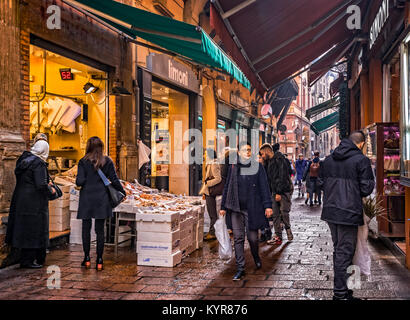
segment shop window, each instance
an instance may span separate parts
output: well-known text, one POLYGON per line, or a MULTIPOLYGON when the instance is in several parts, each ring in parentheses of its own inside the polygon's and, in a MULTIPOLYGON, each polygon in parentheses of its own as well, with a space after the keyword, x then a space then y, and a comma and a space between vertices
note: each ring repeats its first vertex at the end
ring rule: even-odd
POLYGON ((75 166, 79 159, 83 157, 85 153, 86 143, 89 137, 94 136, 100 137, 108 151, 107 140, 108 132, 107 119, 108 101, 106 89, 106 73, 92 67, 35 46, 30 45, 30 137, 32 138, 39 132, 44 132, 48 137, 50 146, 49 163, 49 169, 52 174, 63 173, 75 166))
POLYGON ((152 82, 152 118, 151 122, 152 126, 151 147, 152 160, 151 163, 152 186, 161 190, 166 190, 176 194, 189 194, 189 164, 184 162, 183 152, 187 147, 189 142, 183 140, 184 132, 189 129, 189 96, 183 93, 156 82, 152 82))

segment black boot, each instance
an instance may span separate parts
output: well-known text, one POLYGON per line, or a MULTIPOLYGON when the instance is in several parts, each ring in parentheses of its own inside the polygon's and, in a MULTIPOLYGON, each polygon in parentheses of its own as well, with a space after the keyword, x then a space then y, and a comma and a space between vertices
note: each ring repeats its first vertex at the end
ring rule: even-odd
POLYGON ((241 278, 245 275, 245 271, 238 270, 234 276, 232 280, 234 281, 238 281, 242 279, 241 278))
POLYGON ((255 259, 254 260, 256 267, 257 271, 258 270, 262 268, 262 264, 260 259, 259 257, 255 259))
POLYGON ((89 255, 85 255, 83 262, 82 261, 81 266, 86 267, 86 269, 92 268, 91 267, 91 260, 89 255))
POLYGON ((103 259, 101 258, 97 258, 96 266, 96 270, 98 271, 102 271, 104 269, 103 266, 103 259))
POLYGON ((31 263, 25 264, 27 263, 20 264, 20 268, 34 269, 38 269, 43 267, 42 265, 35 263, 37 262, 33 262, 31 263))

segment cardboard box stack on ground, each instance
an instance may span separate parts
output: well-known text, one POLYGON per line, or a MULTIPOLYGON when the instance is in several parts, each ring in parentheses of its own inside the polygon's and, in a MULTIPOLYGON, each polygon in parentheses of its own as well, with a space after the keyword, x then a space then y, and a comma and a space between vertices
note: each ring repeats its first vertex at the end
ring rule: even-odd
POLYGON ((160 213, 153 211, 152 212, 146 211, 147 213, 136 213, 137 237, 137 260, 138 265, 172 267, 181 262, 182 255, 180 249, 181 241, 180 216, 179 212, 164 212, 160 213))
MULTIPOLYGON (((70 231, 70 237, 69 242, 73 244, 82 244, 82 220, 77 218, 78 209, 79 203, 79 193, 80 191, 71 186, 69 192, 69 213, 70 219, 69 223, 70 231)), ((96 241, 96 236, 94 226, 95 226, 94 219, 92 220, 91 237, 91 241, 96 241)))
POLYGON ((69 194, 70 186, 57 185, 63 193, 62 197, 55 200, 49 201, 49 231, 55 231, 59 232, 68 230, 70 227, 69 199, 69 194))

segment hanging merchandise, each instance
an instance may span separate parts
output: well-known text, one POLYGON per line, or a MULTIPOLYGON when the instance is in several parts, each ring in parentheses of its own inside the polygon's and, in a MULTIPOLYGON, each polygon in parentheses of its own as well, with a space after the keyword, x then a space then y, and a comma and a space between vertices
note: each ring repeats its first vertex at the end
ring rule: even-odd
POLYGON ((68 109, 67 110, 59 122, 59 128, 64 128, 62 129, 70 132, 75 132, 75 119, 81 115, 81 107, 75 102, 71 100, 65 99, 64 102, 68 109), (74 131, 72 131, 72 124, 74 121, 74 131), (66 130, 66 128, 71 128, 68 130, 66 130))
POLYGON ((139 170, 146 162, 147 164, 150 160, 149 156, 151 152, 151 149, 147 146, 140 140, 138 142, 138 149, 139 155, 138 153, 139 159, 139 170))

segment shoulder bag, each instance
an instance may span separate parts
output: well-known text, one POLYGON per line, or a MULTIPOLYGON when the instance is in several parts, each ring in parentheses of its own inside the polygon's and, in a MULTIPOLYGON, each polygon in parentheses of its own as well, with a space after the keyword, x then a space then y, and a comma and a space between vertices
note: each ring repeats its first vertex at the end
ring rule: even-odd
POLYGON ((101 170, 102 169, 98 169, 98 173, 107 189, 109 195, 111 207, 114 208, 118 206, 124 199, 127 196, 122 193, 122 192, 117 190, 107 178, 101 170))
POLYGON ((48 187, 49 194, 48 195, 48 199, 52 201, 53 200, 55 200, 61 197, 62 197, 63 194, 61 190, 58 186, 53 180, 50 175, 48 175, 51 182, 52 182, 52 186, 50 185, 46 186, 48 187), (53 195, 52 191, 52 188, 54 188, 55 192, 53 195))

